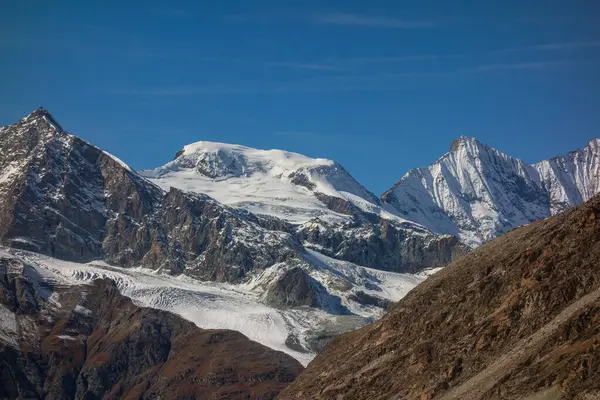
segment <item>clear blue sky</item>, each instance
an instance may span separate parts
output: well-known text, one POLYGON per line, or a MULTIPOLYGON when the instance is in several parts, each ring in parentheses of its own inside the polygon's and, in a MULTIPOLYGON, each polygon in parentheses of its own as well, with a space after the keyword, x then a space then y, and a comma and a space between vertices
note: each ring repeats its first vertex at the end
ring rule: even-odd
POLYGON ((245 1, 135 2, 41 1, 0 1, 0 125, 9 124, 41 105, 49 109, 67 130, 107 150, 139 169, 155 167, 167 162, 183 144, 201 140, 229 142, 261 148, 279 148, 339 161, 364 185, 379 195, 411 168, 428 165, 448 150, 452 139, 464 133, 530 163, 569 151, 600 135, 600 1, 400 1, 245 1))

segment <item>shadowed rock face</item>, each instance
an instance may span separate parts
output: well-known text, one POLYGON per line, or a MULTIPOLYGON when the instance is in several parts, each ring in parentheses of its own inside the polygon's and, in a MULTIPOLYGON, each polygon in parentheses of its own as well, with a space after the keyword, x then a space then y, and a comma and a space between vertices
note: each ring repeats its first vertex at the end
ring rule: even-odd
POLYGON ((318 245, 319 251, 331 257, 378 269, 404 273, 416 273, 428 268, 445 266, 453 260, 468 252, 468 248, 464 245, 454 236, 438 236, 425 231, 417 233, 403 229, 396 224, 372 214, 365 214, 357 218, 355 223, 342 229, 335 227, 322 226, 318 228, 306 228, 299 231, 298 235, 306 242, 318 245))
POLYGON ((3 320, 0 332, 0 398, 46 398, 83 399, 120 398, 136 399, 144 398, 273 399, 303 368, 291 357, 253 342, 238 332, 223 330, 203 330, 171 313, 135 306, 131 301, 120 294, 112 281, 99 280, 90 285, 59 287, 50 287, 35 276, 35 270, 18 260, 4 257, 0 259, 0 304, 3 320))
POLYGON ((361 304, 366 305, 370 305, 379 307, 385 309, 387 309, 391 303, 389 300, 376 296, 368 294, 362 291, 358 291, 350 296, 349 298, 361 304))
POLYGON ((356 331, 342 335, 331 341, 295 382, 280 395, 279 399, 523 399, 552 398, 586 399, 600 397, 600 315, 600 195, 583 205, 559 215, 509 232, 462 257, 425 281, 394 306, 382 320, 356 331))
POLYGON ((287 271, 278 279, 275 282, 268 291, 266 297, 267 303, 276 307, 291 307, 304 306, 317 307, 319 298, 317 283, 301 268, 296 267, 287 271))
MULTIPOLYGON (((403 272, 415 272, 427 268, 442 266, 467 250, 453 237, 433 235, 430 231, 406 229, 371 214, 362 212, 343 200, 323 195, 323 201, 340 213, 353 213, 355 221, 352 226, 325 228, 306 227, 299 231, 288 223, 273 217, 259 217, 245 211, 228 207, 205 195, 188 193, 175 189, 165 192, 109 154, 74 136, 67 134, 46 110, 40 109, 11 126, 0 128, 0 244, 29 250, 81 263, 99 258, 120 266, 143 266, 176 274, 184 273, 197 278, 233 282, 240 280, 251 270, 265 268, 282 261, 293 267, 303 262, 303 241, 319 246, 330 256, 370 267, 403 272)), ((303 184, 302 176, 297 176, 297 184, 303 184)))

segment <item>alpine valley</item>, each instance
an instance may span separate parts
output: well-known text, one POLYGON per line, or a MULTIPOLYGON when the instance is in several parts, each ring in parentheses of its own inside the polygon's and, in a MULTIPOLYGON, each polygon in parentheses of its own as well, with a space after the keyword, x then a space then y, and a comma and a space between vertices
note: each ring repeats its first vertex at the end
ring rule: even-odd
MULTIPOLYGON (((379 319, 392 302, 396 302, 431 274, 482 244, 516 227, 556 214, 588 200, 600 191, 600 140, 592 140, 587 147, 531 166, 470 138, 460 137, 451 144, 450 151, 429 167, 411 170, 380 198, 367 190, 338 163, 280 150, 260 150, 232 144, 197 142, 184 147, 171 162, 151 170, 135 171, 118 158, 65 131, 47 110, 40 108, 14 124, 0 128, 0 262, 5 266, 0 279, 0 357, 7 361, 0 371, 13 384, 10 394, 41 396, 59 388, 54 380, 65 368, 69 371, 70 393, 102 395, 133 390, 160 396, 160 388, 137 386, 147 372, 168 379, 170 372, 154 370, 180 354, 186 320, 198 326, 193 340, 212 346, 208 329, 219 329, 215 345, 227 347, 227 352, 246 351, 261 367, 246 365, 233 356, 220 365, 214 382, 196 370, 208 393, 225 381, 232 391, 221 394, 229 399, 242 381, 263 382, 252 393, 241 391, 238 397, 276 395, 301 369, 297 362, 307 365, 331 338, 379 319), (169 347, 133 361, 145 360, 145 369, 124 370, 106 360, 106 346, 98 341, 98 332, 113 333, 117 345, 127 332, 111 323, 110 305, 120 304, 141 324, 161 333, 169 347), (84 352, 78 362, 58 364, 55 349, 60 341, 76 347, 81 341, 99 346, 96 360, 84 352), (40 320, 64 321, 56 332, 40 320), (252 368, 264 374, 259 378, 248 375, 252 368), (237 379, 222 378, 232 368, 237 379), (17 374, 26 365, 32 366, 27 374, 17 374), (107 304, 90 304, 95 299, 107 304)), ((117 351, 134 351, 122 346, 117 351)))

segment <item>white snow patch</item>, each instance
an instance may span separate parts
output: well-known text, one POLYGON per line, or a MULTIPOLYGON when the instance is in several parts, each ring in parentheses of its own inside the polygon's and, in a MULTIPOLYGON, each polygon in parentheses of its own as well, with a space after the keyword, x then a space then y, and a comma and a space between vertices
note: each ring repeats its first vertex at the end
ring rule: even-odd
POLYGON ((76 305, 74 312, 77 313, 87 316, 88 316, 92 315, 92 311, 80 305, 76 305))
POLYGON ((74 337, 69 335, 58 335, 57 337, 60 339, 67 340, 69 340, 74 341, 78 339, 74 337))

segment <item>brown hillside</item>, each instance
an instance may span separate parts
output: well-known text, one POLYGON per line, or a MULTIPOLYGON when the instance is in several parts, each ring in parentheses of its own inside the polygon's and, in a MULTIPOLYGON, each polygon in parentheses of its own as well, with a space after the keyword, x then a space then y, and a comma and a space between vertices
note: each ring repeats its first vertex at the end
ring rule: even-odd
MULTIPOLYGON (((48 287, 47 282, 37 279, 35 270, 17 259, 0 256, 0 310, 4 319, 16 316, 16 334, 0 329, 0 399, 24 398, 73 399, 272 399, 301 372, 302 366, 290 356, 253 342, 239 332, 227 330, 204 330, 174 314, 149 308, 138 307, 129 299, 120 294, 115 284, 109 280, 97 280, 92 285, 48 287)), ((5 321, 0 328, 9 326, 5 321)))
POLYGON ((336 338, 281 395, 280 399, 589 399, 600 398, 600 197, 596 196, 585 204, 562 214, 512 231, 464 256, 414 289, 381 320, 362 329, 336 338))

